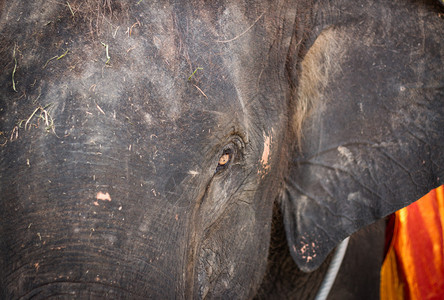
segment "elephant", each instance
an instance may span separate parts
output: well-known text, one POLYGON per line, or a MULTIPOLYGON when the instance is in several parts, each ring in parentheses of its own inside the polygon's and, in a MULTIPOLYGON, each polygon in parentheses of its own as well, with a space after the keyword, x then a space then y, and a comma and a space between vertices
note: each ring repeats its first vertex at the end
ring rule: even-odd
POLYGON ((354 283, 371 274, 372 297, 378 297, 378 270, 383 258, 385 217, 420 198, 430 190, 444 183, 444 15, 440 1, 382 0, 315 0, 208 1, 198 0, 94 0, 44 1, 0 0, 0 61, 1 65, 0 120, 0 299, 105 299, 313 299, 338 253, 337 246, 352 234, 349 248, 330 296, 365 299, 367 286, 354 283))

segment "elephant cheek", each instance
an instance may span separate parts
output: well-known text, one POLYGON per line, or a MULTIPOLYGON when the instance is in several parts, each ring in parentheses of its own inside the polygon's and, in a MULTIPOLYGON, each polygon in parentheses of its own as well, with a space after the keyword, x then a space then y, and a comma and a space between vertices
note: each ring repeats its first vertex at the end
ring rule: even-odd
POLYGON ((227 298, 251 298, 255 293, 265 271, 270 229, 263 215, 250 205, 242 204, 237 204, 230 207, 219 222, 207 229, 199 251, 197 260, 195 290, 199 298, 211 298, 217 295, 227 298))

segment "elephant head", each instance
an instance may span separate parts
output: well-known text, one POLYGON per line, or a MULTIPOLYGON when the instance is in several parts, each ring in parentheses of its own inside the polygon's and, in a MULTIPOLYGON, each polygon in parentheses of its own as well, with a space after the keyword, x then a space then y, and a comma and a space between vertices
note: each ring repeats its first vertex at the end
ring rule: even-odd
POLYGON ((0 129, 2 133, 0 187, 0 269, 1 298, 91 297, 130 298, 253 298, 261 283, 267 266, 274 205, 279 206, 291 255, 302 271, 313 271, 319 267, 333 248, 348 235, 412 202, 443 182, 444 115, 443 94, 443 27, 437 4, 406 1, 377 1, 371 4, 352 1, 262 1, 254 4, 235 1, 70 1, 65 3, 12 1, 8 6, 0 1, 1 63, 0 129))

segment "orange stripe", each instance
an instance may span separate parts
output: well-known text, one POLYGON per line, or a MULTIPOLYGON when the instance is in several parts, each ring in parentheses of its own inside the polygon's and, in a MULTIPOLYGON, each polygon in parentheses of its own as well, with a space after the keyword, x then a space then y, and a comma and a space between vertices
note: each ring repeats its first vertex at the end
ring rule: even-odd
POLYGON ((441 186, 411 205, 396 212, 395 231, 391 248, 381 271, 381 299, 444 299, 444 186, 441 186), (395 284, 399 288, 387 287, 391 284, 395 284), (404 291, 399 291, 400 286, 404 286, 404 291), (394 251, 395 255, 390 255, 390 251, 394 251), (392 267, 396 262, 396 268, 392 267))

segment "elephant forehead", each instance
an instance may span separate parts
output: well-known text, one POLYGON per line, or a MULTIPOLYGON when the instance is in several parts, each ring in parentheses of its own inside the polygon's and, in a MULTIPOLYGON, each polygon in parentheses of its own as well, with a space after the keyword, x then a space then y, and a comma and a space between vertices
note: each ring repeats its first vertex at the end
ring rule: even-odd
MULTIPOLYGON (((73 80, 66 84, 66 90, 57 83, 47 87, 48 92, 43 101, 51 103, 51 114, 59 131, 64 130, 63 135, 72 138, 81 138, 86 145, 100 145, 102 149, 124 147, 130 150, 148 153, 153 157, 166 156, 182 161, 197 155, 202 155, 203 151, 213 147, 236 127, 247 117, 241 113, 241 104, 230 81, 222 82, 209 86, 208 93, 211 97, 205 97, 195 84, 186 82, 173 83, 168 87, 161 84, 154 84, 147 76, 141 76, 137 79, 137 84, 132 84, 129 79, 116 79, 120 76, 132 75, 128 73, 106 70, 110 71, 108 75, 88 77, 84 80, 73 80)), ((158 76, 168 77, 164 73, 158 76)))
MULTIPOLYGON (((89 126, 98 130, 91 134, 93 143, 105 135, 112 128, 138 126, 138 130, 132 130, 137 136, 145 134, 156 135, 160 128, 180 128, 177 137, 185 137, 195 135, 196 130, 210 130, 216 127, 224 129, 235 127, 238 118, 245 128, 249 126, 244 116, 256 114, 253 110, 262 110, 257 99, 281 99, 285 96, 276 83, 282 74, 276 72, 276 64, 267 62, 271 45, 273 41, 267 28, 266 4, 257 4, 256 10, 250 10, 235 2, 216 6, 199 2, 198 6, 181 5, 144 1, 129 9, 127 4, 117 4, 102 13, 112 15, 112 26, 92 22, 95 28, 87 28, 88 20, 95 20, 93 10, 88 10, 95 1, 70 1, 70 6, 77 16, 73 20, 67 5, 42 6, 42 22, 38 22, 32 32, 17 38, 17 43, 4 44, 9 53, 17 53, 16 61, 19 66, 16 72, 17 88, 27 87, 26 96, 31 101, 16 103, 9 100, 4 110, 22 112, 7 117, 5 128, 13 128, 17 118, 27 118, 38 105, 51 105, 56 127, 63 130, 63 135, 75 135, 75 131, 89 126), (199 128, 194 125, 199 115, 205 115, 214 120, 212 124, 206 123, 199 128), (59 22, 52 21, 56 16, 62 16, 59 22), (105 126, 101 126, 105 118, 109 119, 105 126)), ((23 32, 20 27, 32 25, 12 20, 0 25, 4 33, 23 32)), ((26 16, 32 13, 33 4, 30 9, 18 4, 7 10, 11 16, 23 11, 26 16)), ((278 118, 285 101, 275 101, 267 116, 278 118)), ((4 58, 5 64, 14 60, 4 58)))

